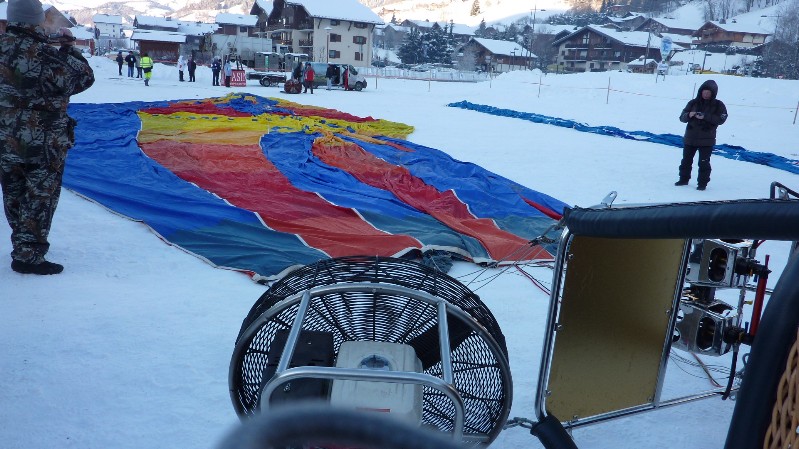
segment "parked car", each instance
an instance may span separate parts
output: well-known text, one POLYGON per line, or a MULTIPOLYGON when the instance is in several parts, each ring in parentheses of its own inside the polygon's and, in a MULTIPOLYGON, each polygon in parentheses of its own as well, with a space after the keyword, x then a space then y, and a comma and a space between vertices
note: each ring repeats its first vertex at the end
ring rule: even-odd
POLYGON ((331 64, 320 62, 310 62, 315 72, 314 81, 314 88, 318 88, 326 86, 327 81, 325 76, 328 65, 332 65, 338 69, 338 76, 333 79, 332 85, 338 87, 343 87, 343 80, 342 78, 345 68, 349 68, 349 82, 350 88, 359 91, 367 87, 367 82, 365 77, 358 72, 356 68, 351 65, 345 64, 331 64))

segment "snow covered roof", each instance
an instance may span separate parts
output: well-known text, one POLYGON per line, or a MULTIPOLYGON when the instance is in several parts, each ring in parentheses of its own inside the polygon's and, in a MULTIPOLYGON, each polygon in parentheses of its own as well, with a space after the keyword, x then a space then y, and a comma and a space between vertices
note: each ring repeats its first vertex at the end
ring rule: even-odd
POLYGON ((139 41, 143 40, 146 41, 170 42, 179 43, 185 43, 186 39, 186 35, 182 33, 156 30, 149 30, 135 29, 130 40, 139 41))
POLYGON ((390 23, 388 23, 384 25, 386 26, 378 26, 377 29, 383 29, 390 28, 398 32, 409 32, 410 30, 408 27, 390 23))
POLYGON ((122 25, 122 17, 118 15, 100 14, 95 14, 92 19, 93 23, 100 23, 109 24, 122 25))
POLYGON ((171 18, 163 17, 158 17, 142 15, 136 15, 135 20, 139 27, 146 26, 155 26, 163 28, 168 28, 177 31, 179 25, 177 20, 172 20, 171 18))
POLYGON ((4 3, 0 3, 0 20, 7 20, 7 2, 2 2, 4 3))
POLYGON ((227 13, 221 13, 216 15, 215 20, 216 24, 231 24, 241 26, 255 26, 257 22, 258 16, 254 15, 239 15, 227 13))
POLYGON ((579 27, 572 25, 558 25, 543 23, 536 23, 535 28, 535 34, 550 34, 554 35, 559 33, 563 31, 567 31, 571 33, 578 30, 579 27))
MULTIPOLYGON (((513 54, 520 56, 529 54, 529 51, 518 44, 514 42, 472 37, 471 39, 493 54, 497 55, 510 56, 513 54)), ((530 54, 532 58, 538 58, 534 54, 530 54)))
MULTIPOLYGON (((645 58, 642 56, 639 57, 627 63, 628 67, 643 67, 645 58)), ((646 64, 647 66, 652 65, 656 65, 657 61, 654 59, 650 57, 651 58, 646 58, 646 64)))
POLYGON ((311 17, 377 24, 384 24, 383 20, 370 9, 356 0, 285 0, 285 5, 294 5, 303 7, 311 17))
POLYGON ((661 38, 651 33, 643 31, 617 31, 614 29, 607 28, 597 25, 588 25, 578 30, 573 32, 569 35, 555 41, 554 44, 562 42, 575 34, 581 33, 586 30, 590 30, 614 40, 620 42, 626 46, 641 47, 646 48, 649 42, 649 48, 659 48, 661 43, 661 38))
POLYGON ((653 16, 650 20, 661 24, 669 28, 676 29, 683 29, 698 30, 704 23, 703 21, 697 18, 693 19, 689 18, 687 19, 665 18, 654 18, 653 16))
POLYGON ((661 38, 670 37, 674 45, 678 45, 682 47, 686 47, 686 48, 691 46, 693 42, 692 36, 683 35, 679 34, 666 33, 662 33, 661 38))
POLYGON ((90 40, 95 38, 94 33, 81 26, 70 27, 70 30, 75 38, 78 40, 90 40))
POLYGON ((773 29, 769 30, 758 24, 744 23, 739 23, 736 21, 730 21, 726 23, 723 23, 715 21, 708 21, 700 28, 705 28, 711 26, 713 26, 725 31, 742 33, 755 34, 770 35, 773 33, 773 29))
POLYGON ((213 33, 219 28, 219 25, 215 23, 193 22, 187 21, 178 21, 178 25, 177 32, 182 33, 189 35, 193 35, 197 36, 206 34, 213 33))

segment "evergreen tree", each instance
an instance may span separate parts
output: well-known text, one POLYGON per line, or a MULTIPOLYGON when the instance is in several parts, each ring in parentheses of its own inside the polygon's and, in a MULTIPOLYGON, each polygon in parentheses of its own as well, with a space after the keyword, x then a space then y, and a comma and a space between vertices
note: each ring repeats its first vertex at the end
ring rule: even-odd
POLYGON ((480 7, 479 0, 474 0, 471 9, 470 14, 471 16, 475 16, 481 13, 480 7))
POLYGON ((424 62, 451 64, 451 54, 448 50, 449 46, 449 41, 445 32, 439 27, 433 27, 430 32, 424 35, 423 39, 426 51, 426 57, 424 62))
POLYGON ((395 24, 395 25, 397 24, 397 20, 395 15, 392 12, 392 16, 390 22, 391 24, 395 24))
POLYGON ((410 64, 416 64, 424 62, 423 55, 423 46, 422 37, 418 30, 412 29, 406 36, 398 51, 398 56, 403 63, 410 64))
POLYGON ((477 30, 475 30, 474 35, 477 37, 485 37, 486 29, 486 24, 484 19, 482 19, 479 25, 477 30))

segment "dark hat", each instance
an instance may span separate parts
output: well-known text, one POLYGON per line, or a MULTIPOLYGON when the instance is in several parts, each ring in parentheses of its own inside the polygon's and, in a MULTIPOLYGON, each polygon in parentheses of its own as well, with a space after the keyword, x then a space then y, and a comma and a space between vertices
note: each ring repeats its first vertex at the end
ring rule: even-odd
POLYGON ((36 25, 43 24, 45 17, 41 2, 38 0, 9 0, 7 8, 7 21, 36 25))

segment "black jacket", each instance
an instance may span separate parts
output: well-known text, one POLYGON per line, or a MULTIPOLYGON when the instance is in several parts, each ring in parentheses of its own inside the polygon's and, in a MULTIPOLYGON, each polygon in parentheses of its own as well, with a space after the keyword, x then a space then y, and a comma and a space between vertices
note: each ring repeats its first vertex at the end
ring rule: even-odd
POLYGON ((680 121, 687 124, 684 136, 684 145, 689 146, 713 146, 716 142, 716 131, 718 126, 723 124, 726 120, 728 115, 724 103, 716 98, 718 91, 718 87, 715 81, 711 80, 706 80, 699 88, 696 98, 690 100, 682 111, 680 117, 680 121), (707 88, 712 91, 711 99, 707 100, 702 99, 701 92, 707 88), (689 117, 689 112, 702 112, 705 116, 701 119, 695 117, 689 117))
POLYGON ((332 65, 328 65, 326 70, 325 77, 328 78, 334 78, 336 75, 335 67, 332 65))

